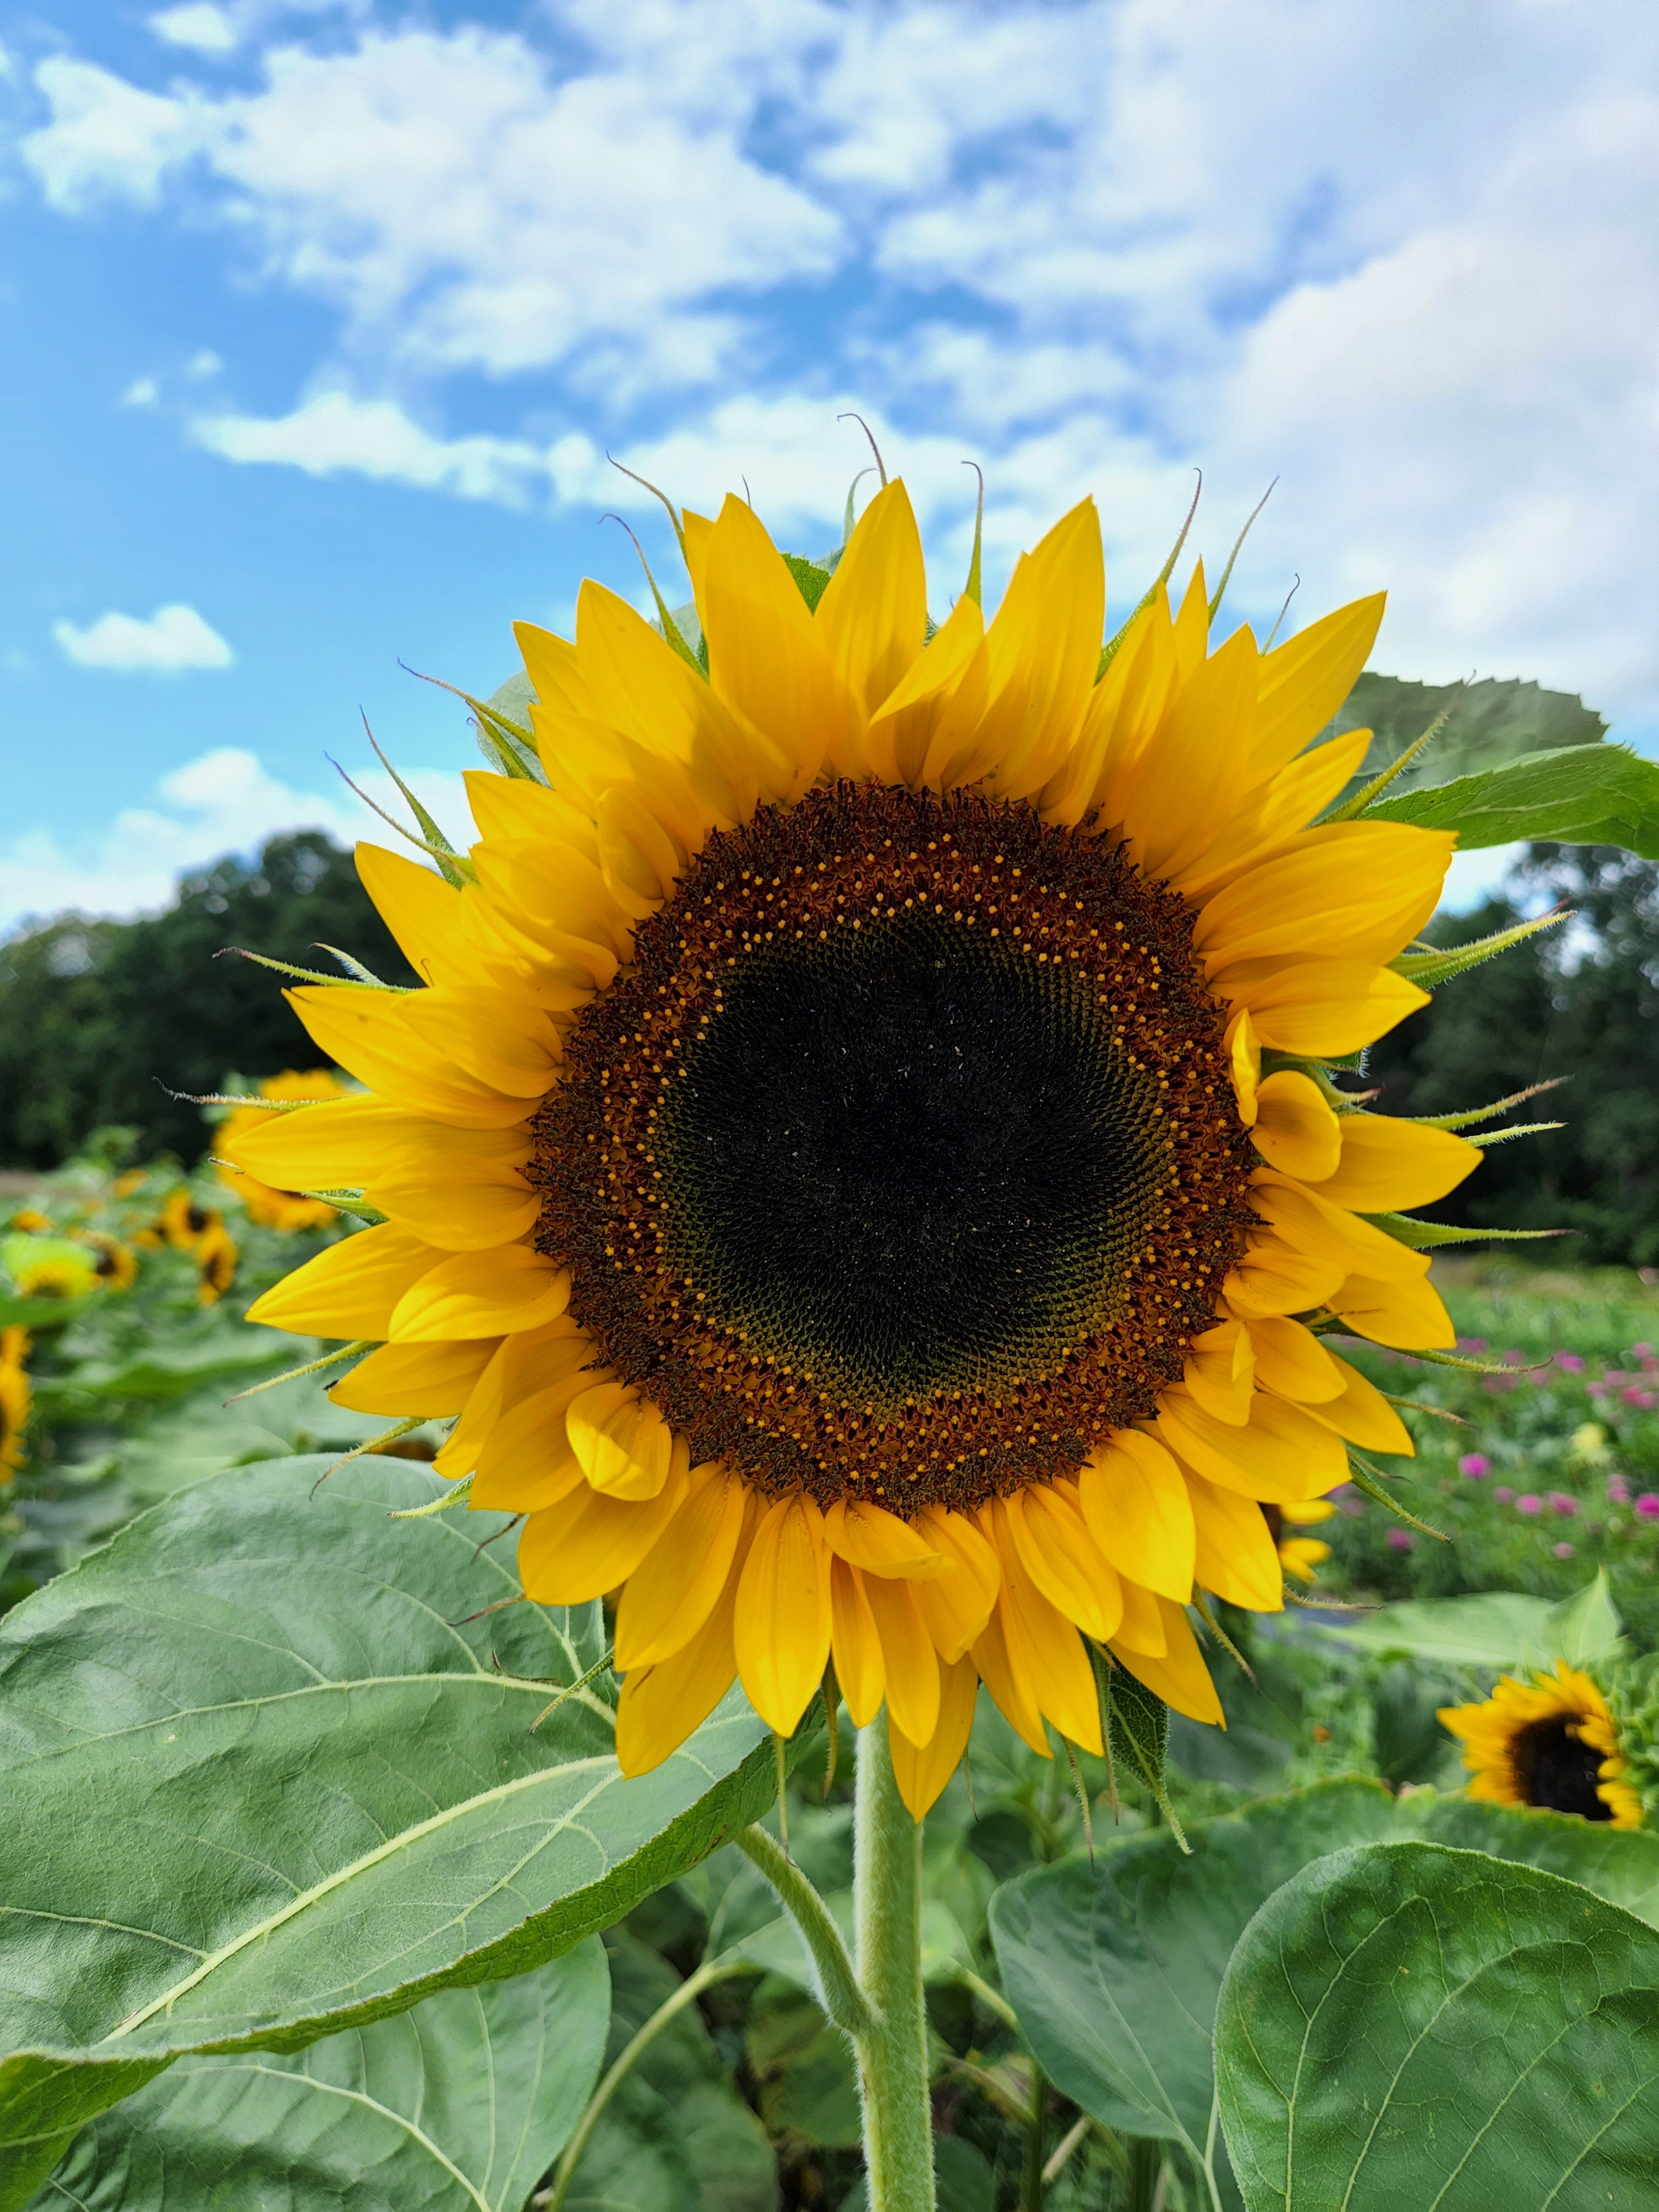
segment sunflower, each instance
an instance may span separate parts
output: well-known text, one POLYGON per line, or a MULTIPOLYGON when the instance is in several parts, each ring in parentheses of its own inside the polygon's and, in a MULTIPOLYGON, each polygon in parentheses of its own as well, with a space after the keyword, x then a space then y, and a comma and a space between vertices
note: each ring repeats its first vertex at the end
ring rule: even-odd
POLYGON ((137 1278, 138 1264, 134 1252, 119 1240, 103 1232, 88 1231, 76 1232, 82 1241, 94 1247, 98 1255, 93 1265, 98 1281, 106 1288, 117 1292, 130 1289, 137 1278))
POLYGON ((1358 1111, 1326 1073, 1426 1001, 1391 963, 1436 906, 1454 838, 1381 820, 1317 823, 1364 757, 1365 732, 1314 745, 1370 653, 1383 601, 1360 600, 1266 653, 1243 627, 1213 647, 1201 565, 1176 611, 1159 585, 1106 651, 1100 525, 1086 500, 1021 561, 988 627, 973 587, 930 635, 921 542, 898 481, 872 499, 830 576, 781 556, 744 501, 679 520, 703 638, 698 652, 591 580, 579 596, 574 643, 522 624, 535 772, 468 777, 478 842, 438 872, 366 844, 359 873, 427 988, 302 986, 287 994, 313 1037, 369 1094, 288 1114, 234 1142, 236 1164, 281 1188, 358 1188, 387 1218, 319 1255, 255 1303, 252 1318, 331 1338, 385 1340, 333 1393, 356 1410, 457 1419, 436 1462, 481 1507, 520 1514, 523 1586, 550 1604, 617 1592, 618 1759, 633 1773, 664 1759, 738 1680, 762 1718, 788 1735, 832 1667, 856 1724, 885 1707, 898 1785, 919 1817, 961 1758, 981 1682, 1033 1750, 1103 1745, 1091 1644, 1188 1717, 1223 1718, 1188 1609, 1200 1592, 1269 1612, 1283 1605, 1281 1563, 1261 1504, 1308 1500, 1346 1479, 1346 1443, 1409 1454, 1395 1411, 1307 1322, 1409 1349, 1455 1342, 1421 1255, 1364 1218, 1443 1195, 1480 1158, 1451 1133, 1358 1111))
POLYGON ((1501 1677, 1490 1698, 1483 1702, 1439 1710, 1439 1720, 1464 1746, 1463 1764, 1475 1778, 1467 1787, 1469 1797, 1508 1806, 1547 1808, 1625 1829, 1643 1825, 1643 1803, 1637 1789, 1623 1779, 1630 1767, 1608 1701, 1589 1675, 1558 1659, 1553 1672, 1536 1671, 1529 1686, 1510 1676, 1501 1677))
POLYGON ((50 1234, 55 1225, 48 1216, 34 1207, 24 1207, 13 1215, 7 1225, 13 1231, 27 1234, 50 1234))
MULTIPOLYGON (((292 1232, 326 1226, 339 1218, 337 1209, 323 1200, 271 1187, 222 1159, 217 1165, 221 1179, 234 1189, 254 1222, 282 1231, 292 1232)), ((346 1089, 331 1070, 318 1069, 301 1073, 289 1069, 259 1082, 257 1095, 264 1099, 315 1103, 346 1096, 346 1089)), ((234 1108, 219 1125, 216 1139, 222 1149, 260 1127, 270 1117, 257 1105, 234 1108)))
POLYGON ((216 1304, 234 1283, 240 1249, 222 1223, 216 1218, 196 1241, 193 1254, 197 1269, 198 1302, 204 1306, 216 1304))
POLYGON ((0 1484, 9 1484, 27 1457, 21 1437, 32 1406, 32 1385, 25 1364, 31 1343, 28 1334, 20 1327, 0 1328, 0 1484))
MULTIPOLYGON (((149 1241, 179 1250, 196 1253, 203 1237, 222 1225, 222 1216, 218 1210, 202 1206, 186 1187, 180 1186, 169 1194, 153 1227, 149 1241)), ((146 1242, 142 1234, 135 1242, 146 1242)))
POLYGON ((89 1255, 64 1240, 48 1243, 41 1239, 40 1250, 33 1254, 9 1254, 9 1265, 17 1294, 23 1297, 70 1301, 87 1295, 100 1285, 96 1265, 89 1255))

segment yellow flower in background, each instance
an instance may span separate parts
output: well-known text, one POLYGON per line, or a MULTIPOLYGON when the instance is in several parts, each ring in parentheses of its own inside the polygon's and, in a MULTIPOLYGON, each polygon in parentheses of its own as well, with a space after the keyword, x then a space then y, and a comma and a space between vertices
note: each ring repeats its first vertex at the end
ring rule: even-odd
POLYGON ((1588 1674, 1558 1659, 1553 1672, 1535 1671, 1530 1685, 1504 1675, 1486 1701, 1439 1710, 1439 1720, 1464 1746, 1463 1764, 1474 1778, 1467 1787, 1469 1797, 1508 1806, 1547 1808, 1626 1829, 1642 1826, 1644 1808, 1637 1790, 1621 1778, 1629 1771, 1612 1713, 1601 1690, 1588 1674))
POLYGON ((186 1187, 180 1186, 167 1195, 155 1228, 161 1243, 174 1249, 195 1253, 204 1235, 222 1225, 222 1216, 217 1210, 203 1206, 186 1187))
POLYGON ((0 1329, 0 1484, 9 1483, 27 1457, 21 1436, 29 1417, 32 1403, 32 1386, 25 1364, 32 1342, 27 1331, 15 1326, 0 1329))
POLYGON ((1279 1559, 1285 1571, 1306 1584, 1316 1580, 1316 1570, 1331 1557, 1331 1547, 1322 1540, 1293 1534, 1295 1528, 1316 1525, 1334 1516, 1336 1509, 1328 1498, 1321 1498, 1282 1504, 1277 1510, 1279 1526, 1274 1529, 1279 1559))
MULTIPOLYGON (((323 1201, 273 1187, 222 1160, 218 1167, 219 1176, 238 1194, 254 1221, 282 1231, 295 1231, 325 1226, 338 1219, 337 1209, 323 1201)), ((347 1090, 332 1070, 319 1069, 301 1073, 289 1069, 258 1083, 258 1095, 267 1099, 306 1102, 326 1101, 347 1096, 347 1090)), ((238 1139, 264 1126, 273 1117, 258 1107, 240 1107, 228 1113, 216 1131, 215 1150, 222 1152, 238 1139)))
POLYGON ((33 1207, 24 1207, 12 1216, 8 1226, 14 1231, 28 1234, 50 1234, 55 1226, 50 1218, 33 1207))
POLYGON ((127 1291, 137 1279, 138 1263, 134 1251, 116 1238, 103 1232, 88 1231, 77 1232, 82 1240, 94 1248, 97 1255, 93 1267, 101 1286, 117 1292, 127 1291))
POLYGON ((239 1255, 239 1247, 217 1218, 199 1237, 194 1248, 199 1303, 204 1305, 215 1304, 234 1283, 239 1255))
POLYGON ((1265 653, 1246 627, 1212 645, 1202 566, 1176 611, 1159 586, 1106 656, 1101 532, 1086 501, 1019 562, 993 623, 969 592, 929 641, 921 545, 902 483, 873 499, 813 605, 744 501, 683 520, 708 672, 601 586, 582 586, 573 643, 520 624, 544 784, 475 771, 467 780, 478 836, 459 884, 374 845, 358 848, 361 877, 427 988, 406 994, 311 985, 288 994, 316 1042, 370 1092, 278 1117, 226 1145, 239 1165, 279 1188, 358 1188, 388 1219, 325 1252, 256 1302, 252 1317, 328 1338, 385 1340, 333 1394, 359 1411, 458 1419, 436 1463, 482 1507, 523 1514, 520 1569, 532 1599, 573 1604, 617 1589, 618 1757, 629 1773, 657 1765, 738 1680, 769 1726, 793 1732, 832 1662, 856 1723, 886 1708, 898 1785, 920 1817, 963 1755, 980 1682, 1034 1750, 1102 1745, 1091 1644, 1194 1719, 1223 1717, 1187 1608, 1198 1591, 1267 1612, 1283 1605, 1283 1562, 1261 1506, 1302 1504, 1346 1479, 1346 1443, 1409 1454, 1395 1409, 1297 1316, 1408 1349, 1454 1343, 1426 1258, 1361 1218, 1443 1197, 1479 1163, 1478 1149, 1445 1131, 1334 1106, 1318 1062, 1357 1052, 1426 1000, 1389 965, 1434 909, 1453 838, 1383 820, 1312 824, 1364 759, 1367 732, 1312 747, 1367 659, 1383 603, 1358 602, 1265 653))
POLYGON ((55 1243, 36 1256, 20 1261, 12 1255, 9 1266, 16 1291, 22 1297, 71 1300, 85 1296, 100 1286, 96 1266, 90 1255, 63 1243, 55 1243))

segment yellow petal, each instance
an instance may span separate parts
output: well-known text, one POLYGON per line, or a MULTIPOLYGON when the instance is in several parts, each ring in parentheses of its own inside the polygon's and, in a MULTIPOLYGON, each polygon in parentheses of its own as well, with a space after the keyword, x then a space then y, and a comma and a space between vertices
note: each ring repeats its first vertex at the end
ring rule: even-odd
MULTIPOLYGON (((1167 1651, 1168 1641, 1162 1606, 1156 1593, 1134 1583, 1123 1583, 1124 1613, 1113 1644, 1154 1657, 1164 1656, 1167 1651)), ((1187 1596, 1190 1597, 1190 1579, 1187 1596)))
POLYGON ((1124 827, 1143 872, 1157 878, 1176 872, 1185 860, 1207 850, 1220 830, 1235 816, 1243 793, 1249 737, 1255 710, 1258 656, 1249 629, 1241 628, 1184 683, 1176 694, 1156 737, 1141 757, 1140 771, 1126 801, 1124 827))
POLYGON ((1282 1572, 1274 1540, 1259 1504, 1235 1491, 1209 1483, 1197 1474, 1189 1474, 1197 1537, 1196 1580, 1225 1601, 1261 1613, 1283 1610, 1282 1572))
POLYGON ((379 1339, 389 1335, 392 1315, 407 1291, 441 1262, 444 1255, 399 1227, 388 1224, 362 1231, 328 1248, 263 1294, 248 1310, 246 1319, 299 1333, 343 1340, 379 1339))
POLYGON ((739 1569, 735 1562, 706 1620, 672 1659, 629 1674, 623 1687, 617 1715, 616 1753, 623 1774, 632 1777, 649 1771, 678 1749, 719 1705, 737 1674, 733 1630, 739 1569))
POLYGON ((938 741, 941 763, 962 746, 964 734, 977 720, 988 681, 982 614, 977 604, 963 596, 872 720, 862 744, 869 772, 880 781, 917 788, 926 779, 924 771, 938 741))
POLYGON ((1029 1664, 1011 1651, 1006 1631, 1010 1601, 1005 1589, 1000 1595, 983 1632, 972 1646, 972 1662, 1000 1712, 1023 1740, 1041 1756, 1052 1758, 1037 1700, 1035 1678, 1029 1664))
POLYGON ((1252 1127, 1252 1140, 1258 1152, 1273 1166, 1298 1179, 1318 1182, 1331 1175, 1340 1155, 1342 1139, 1338 1119, 1311 1079, 1294 1070, 1283 1069, 1265 1079, 1257 1093, 1257 1117, 1252 1127))
POLYGON ((863 1590, 881 1643, 889 1712, 913 1742, 927 1742, 938 1723, 939 1706, 939 1663, 920 1614, 912 1585, 888 1577, 866 1576, 863 1590))
POLYGON ((920 536, 905 486, 896 479, 878 492, 856 525, 818 604, 816 619, 830 662, 855 705, 866 717, 873 714, 896 690, 922 652, 927 616, 925 571, 920 536))
POLYGON ((1265 658, 1261 675, 1260 705, 1251 763, 1253 775, 1267 775, 1290 761, 1317 736, 1347 697, 1373 647, 1386 604, 1386 594, 1378 593, 1355 602, 1313 623, 1265 658))
POLYGON ((1353 822, 1307 830, 1291 851, 1236 878, 1204 905, 1194 929, 1194 943, 1210 973, 1248 959, 1288 957, 1315 950, 1324 958, 1386 963, 1418 933, 1436 908, 1455 842, 1451 833, 1427 831, 1406 823, 1353 822))
POLYGON ((591 1486, 614 1497, 637 1500, 658 1496, 668 1480, 675 1439, 659 1407, 630 1388, 612 1381, 592 1386, 572 1403, 566 1419, 571 1446, 591 1486))
POLYGON ((1324 959, 1285 963, 1267 959, 1242 963, 1212 979, 1212 988, 1228 1003, 1249 1007, 1261 1046, 1298 1057, 1343 1056, 1374 1042, 1428 1000, 1428 994, 1387 968, 1363 963, 1324 959))
POLYGON ((595 709, 574 645, 543 628, 522 621, 514 623, 514 636, 537 698, 545 707, 560 708, 582 715, 592 715, 595 709))
POLYGON ((1102 1756, 1097 1695, 1093 1674, 1076 1625, 1043 1595, 1026 1571, 1004 1518, 992 1515, 987 1532, 996 1545, 1004 1576, 998 1607, 1010 1659, 1017 1673, 1030 1684, 1040 1710, 1066 1737, 1102 1756))
POLYGON ((1036 1484, 994 1503, 1028 1576, 1051 1604, 1097 1641, 1105 1641, 1118 1627, 1122 1613, 1121 1583, 1092 1538, 1080 1510, 1057 1488, 1036 1484))
POLYGON ((913 1583, 921 1618, 942 1659, 949 1665, 961 1659, 983 1631, 994 1607, 1000 1577, 995 1551, 966 1516, 929 1506, 918 1518, 921 1532, 938 1545, 945 1562, 939 1574, 913 1583))
POLYGON ((1328 1298, 1328 1304, 1358 1334, 1390 1347, 1409 1350, 1449 1348, 1455 1344, 1455 1333, 1442 1300, 1425 1278, 1409 1283, 1376 1280, 1352 1275, 1328 1298))
POLYGON ((371 1089, 410 1111, 465 1127, 498 1129, 523 1120, 526 1109, 522 1098, 507 1097, 440 1062, 429 1042, 411 1024, 408 1011, 416 994, 391 995, 360 988, 305 986, 283 992, 311 1036, 327 1054, 371 1089))
POLYGON ((1259 1093, 1261 1060, 1261 1049, 1249 1009, 1241 1004, 1233 1012, 1224 1036, 1224 1051, 1227 1058, 1241 1121, 1248 1127, 1253 1127, 1259 1115, 1259 1093))
POLYGON ((1094 1451, 1077 1477, 1085 1518, 1099 1547, 1123 1577, 1182 1602, 1190 1597, 1194 1573, 1194 1539, 1191 1505, 1181 1472, 1170 1453, 1152 1437, 1137 1431, 1117 1431, 1109 1444, 1094 1451))
MULTIPOLYGON (((590 812, 570 799, 536 782, 473 769, 463 773, 470 805, 480 837, 487 842, 550 841, 574 847, 590 863, 597 864, 597 842, 590 812)), ((589 732, 598 726, 585 722, 576 726, 589 732)), ((613 733, 606 732, 605 742, 615 742, 613 733)))
POLYGON ((799 589, 757 518, 744 501, 727 496, 710 541, 704 585, 710 680, 717 694, 757 726, 793 767, 801 789, 815 777, 827 756, 837 764, 848 759, 856 722, 853 708, 799 589))
POLYGON ((476 1340, 441 1346, 405 1346, 386 1344, 372 1352, 327 1392, 333 1403, 350 1410, 375 1414, 407 1417, 418 1413, 434 1418, 459 1415, 498 1345, 496 1340, 476 1340))
POLYGON ((492 1251, 464 1253, 446 1258, 405 1291, 392 1315, 388 1334, 398 1341, 434 1340, 505 1334, 538 1328, 565 1311, 569 1294, 568 1273, 528 1246, 516 1244, 492 1251))
POLYGON ((902 1799, 915 1820, 921 1820, 942 1793, 966 1751, 973 1723, 978 1689, 978 1676, 971 1661, 965 1658, 940 1668, 940 1696, 936 1727, 925 1744, 912 1742, 898 1727, 890 1705, 889 1744, 896 1782, 902 1799))
POLYGON ((1039 791, 1075 742, 1097 670, 1104 617, 1104 571, 1098 516, 1091 497, 1077 504, 1016 567, 1003 600, 986 636, 989 679, 988 698, 974 740, 992 787, 1000 798, 1015 799, 1039 791))
POLYGON ((359 1188, 390 1162, 414 1161, 435 1176, 470 1172, 472 1162, 508 1161, 519 1165, 531 1156, 528 1135, 520 1125, 502 1130, 470 1130, 437 1122, 371 1096, 353 1096, 289 1112, 265 1114, 255 1127, 223 1142, 224 1154, 235 1164, 280 1191, 359 1188))
POLYGON ((1236 1267, 1224 1278, 1224 1292, 1229 1305, 1247 1320, 1267 1315, 1286 1315, 1307 1310, 1325 1303, 1343 1279, 1340 1263, 1296 1250, 1269 1232, 1254 1232, 1236 1267))
POLYGON ((1247 1321, 1255 1352, 1257 1378, 1262 1386, 1299 1403, 1314 1404, 1340 1396, 1343 1385, 1334 1357, 1306 1326, 1288 1317, 1251 1315, 1247 1321))
POLYGON ((1164 1597, 1158 1600, 1166 1633, 1166 1650, 1160 1657, 1136 1650, 1118 1639, 1109 1647, 1126 1668, 1174 1710, 1195 1721, 1226 1726, 1224 1712, 1184 1610, 1164 1597))
POLYGON ((432 983, 446 968, 445 955, 451 951, 459 899, 459 890, 431 868, 366 841, 356 846, 355 860, 359 878, 397 944, 417 975, 432 983))
POLYGON ((471 1508, 524 1513, 542 1512, 561 1502, 582 1487, 582 1469, 569 1445, 564 1419, 571 1400, 588 1386, 592 1377, 585 1371, 590 1348, 586 1344, 573 1344, 565 1372, 551 1371, 546 1386, 522 1397, 500 1414, 480 1452, 469 1503, 471 1508))
POLYGON ((428 1173, 396 1166, 366 1186, 367 1201, 435 1246, 452 1251, 486 1249, 516 1242, 535 1227, 542 1201, 509 1163, 463 1156, 454 1159, 440 1181, 428 1173))
MULTIPOLYGON (((599 1360, 595 1346, 567 1314, 540 1328, 505 1336, 482 1374, 461 1415, 434 1462, 437 1471, 451 1480, 474 1470, 488 1449, 504 1413, 551 1382, 599 1360)), ((586 1386, 585 1382, 572 1385, 571 1394, 586 1386)))
POLYGON ((1433 1202, 1460 1185, 1481 1161, 1481 1150, 1454 1133, 1390 1117, 1357 1113, 1340 1117, 1340 1159, 1328 1176, 1320 1180, 1319 1196, 1362 1212, 1382 1212, 1433 1202))
POLYGON ((1251 1172, 1250 1206, 1282 1241, 1297 1249, 1339 1266, 1344 1273, 1360 1273, 1386 1281, 1410 1282, 1427 1273, 1430 1255, 1415 1249, 1273 1169, 1257 1169, 1251 1172))
POLYGON ((830 1561, 832 1648, 836 1681, 855 1728, 867 1726, 879 1710, 885 1692, 886 1679, 881 1644, 862 1574, 842 1558, 836 1555, 830 1561))
POLYGON ((1097 806, 1107 824, 1121 824, 1149 746, 1162 721, 1179 678, 1172 623, 1166 591, 1159 585, 1152 602, 1136 617, 1091 699, 1078 746, 1080 752, 1092 746, 1099 751, 1100 765, 1092 790, 1081 801, 1079 820, 1097 806))
POLYGON ((1175 622, 1174 640, 1180 681, 1187 682, 1202 664, 1208 648, 1210 621, 1204 564, 1200 557, 1196 562, 1175 622))
POLYGON ((526 1595, 538 1603, 568 1606, 586 1602, 623 1583, 658 1541, 684 1502, 686 1477, 678 1474, 655 1498, 637 1503, 613 1498, 579 1484, 567 1500, 531 1515, 525 1525, 519 1548, 520 1576, 526 1595))
MULTIPOLYGON (((829 1654, 831 1628, 830 1555, 823 1543, 820 1516, 809 1498, 795 1498, 776 1501, 763 1512, 757 1528, 739 1587, 735 1629, 738 1664, 746 1695, 760 1717, 781 1735, 791 1735, 820 1684, 829 1654)), ((711 557, 711 606, 718 605, 715 573, 720 550, 718 535, 711 557)))
MULTIPOLYGON (((556 951, 592 946, 617 962, 632 955, 632 924, 607 884, 599 864, 570 844, 550 838, 487 839, 474 848, 472 856, 483 889, 515 920, 556 951)), ((594 981, 603 986, 611 980, 601 960, 593 962, 594 981)))
POLYGON ((1159 1435, 1183 1462, 1210 1481, 1255 1498, 1272 1501, 1300 1498, 1329 1491, 1346 1478, 1348 1461, 1340 1440, 1302 1408, 1261 1392, 1252 1401, 1252 1421, 1241 1430, 1214 1420, 1178 1388, 1159 1395, 1158 1422, 1159 1435))
POLYGON ((1393 1407, 1364 1376, 1335 1354, 1329 1357, 1344 1386, 1340 1395, 1307 1405, 1310 1413, 1346 1439, 1367 1449, 1402 1456, 1415 1455, 1412 1437, 1393 1407))
POLYGON ((872 1502, 837 1500, 823 1512, 823 1539, 834 1553, 867 1572, 880 1577, 929 1578, 939 1575, 946 1565, 945 1556, 915 1528, 872 1502))
POLYGON ((1190 1340, 1182 1379, 1196 1401, 1218 1419, 1234 1425, 1243 1425, 1249 1418, 1250 1400, 1255 1388, 1253 1344, 1242 1322, 1224 1322, 1190 1340))
POLYGON ((628 1580, 617 1607, 615 1634, 617 1664, 626 1674, 672 1658, 702 1630, 726 1589, 744 1523, 747 1498, 744 1484, 716 1462, 691 1470, 687 1497, 676 1518, 628 1580))
POLYGON ((682 509, 681 520, 684 556, 701 620, 707 628, 705 577, 715 525, 713 520, 687 509, 682 509))

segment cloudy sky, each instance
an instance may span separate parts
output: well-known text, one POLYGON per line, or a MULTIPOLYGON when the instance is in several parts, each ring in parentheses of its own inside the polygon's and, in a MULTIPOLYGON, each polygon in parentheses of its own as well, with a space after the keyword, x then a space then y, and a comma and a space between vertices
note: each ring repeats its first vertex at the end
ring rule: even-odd
POLYGON ((1376 665, 1408 676, 1523 675, 1581 693, 1647 750, 1659 738, 1659 12, 1638 0, 547 0, 521 7, 191 0, 165 8, 58 0, 52 11, 0 7, 0 915, 156 903, 176 870, 302 822, 349 834, 360 818, 329 763, 368 760, 359 715, 435 796, 467 757, 461 718, 398 662, 489 690, 509 671, 511 617, 567 623, 581 574, 638 589, 620 509, 680 597, 661 512, 606 464, 607 452, 704 509, 743 479, 781 540, 807 552, 833 544, 866 416, 918 500, 942 612, 963 573, 978 459, 994 572, 1085 489, 1099 500, 1119 607, 1160 562, 1201 465, 1200 540, 1213 565, 1270 478, 1279 482, 1239 568, 1234 611, 1268 624, 1298 575, 1294 619, 1385 584, 1393 595, 1376 665))

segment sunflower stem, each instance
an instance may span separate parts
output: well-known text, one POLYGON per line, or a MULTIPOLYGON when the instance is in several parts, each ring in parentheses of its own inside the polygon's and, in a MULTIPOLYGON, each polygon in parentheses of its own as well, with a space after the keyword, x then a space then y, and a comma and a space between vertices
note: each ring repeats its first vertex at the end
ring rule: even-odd
POLYGON ((775 1891, 799 1931, 816 1972, 819 2000, 830 2018, 862 2047, 863 2039, 875 2031, 875 2019, 839 1929, 817 1890, 768 1832, 756 1825, 739 1830, 732 1839, 775 1891))
POLYGON ((894 1773, 884 1717, 858 1733, 854 1837, 854 1903, 860 1983, 875 2016, 870 2030, 858 2039, 866 2157, 871 2212, 930 2212, 935 2202, 921 1938, 921 1828, 903 1804, 894 1773))

